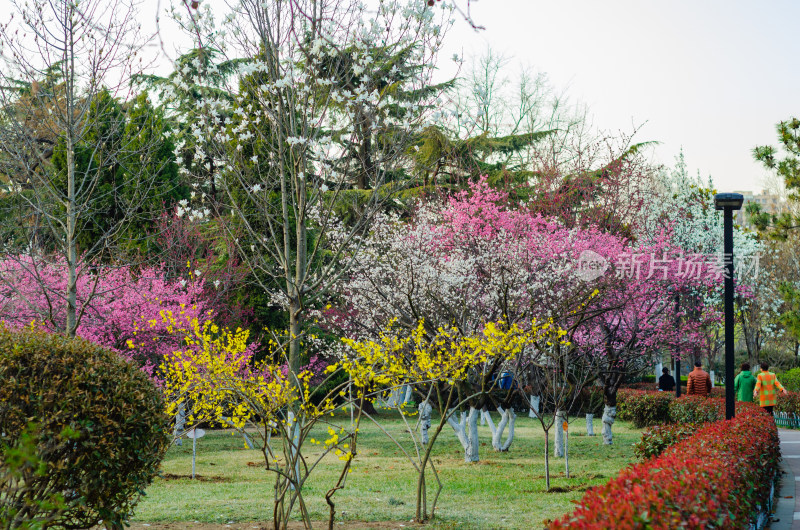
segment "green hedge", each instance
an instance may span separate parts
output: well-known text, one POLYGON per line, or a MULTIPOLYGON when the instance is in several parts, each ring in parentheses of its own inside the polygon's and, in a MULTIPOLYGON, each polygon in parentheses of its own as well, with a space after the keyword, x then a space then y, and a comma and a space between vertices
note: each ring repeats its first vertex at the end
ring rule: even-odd
POLYGON ((674 397, 672 393, 666 392, 650 392, 627 389, 619 389, 617 396, 617 413, 620 420, 633 422, 635 427, 640 428, 669 422, 669 406, 674 397))
POLYGON ((124 361, 114 352, 85 341, 37 331, 14 332, 0 326, 0 444, 6 457, 0 464, 0 524, 13 527, 10 520, 24 518, 32 526, 52 525, 68 528, 90 528, 103 522, 108 528, 121 528, 156 472, 170 441, 161 393, 141 371, 124 361))
POLYGON ((794 392, 800 392, 800 368, 794 368, 778 375, 778 379, 783 385, 787 391, 794 392))
MULTIPOLYGON (((672 392, 647 391, 623 388, 618 391, 617 398, 617 411, 619 419, 632 422, 637 428, 641 428, 666 423, 704 423, 724 417, 724 408, 720 410, 719 405, 720 401, 698 396, 683 396, 677 399, 672 392)), ((724 390, 716 388, 712 390, 712 397, 724 397, 724 390)))
POLYGON ((660 455, 666 448, 679 442, 687 438, 696 432, 701 425, 696 423, 682 424, 674 424, 653 425, 642 434, 642 440, 634 445, 634 453, 639 459, 644 460, 660 455))

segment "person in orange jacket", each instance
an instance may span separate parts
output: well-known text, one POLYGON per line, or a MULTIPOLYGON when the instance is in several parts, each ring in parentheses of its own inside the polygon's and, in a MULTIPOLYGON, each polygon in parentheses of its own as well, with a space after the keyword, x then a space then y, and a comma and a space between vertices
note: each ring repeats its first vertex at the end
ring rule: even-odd
POLYGON ((706 397, 710 394, 712 386, 709 374, 702 369, 702 364, 699 360, 694 363, 695 369, 688 374, 687 389, 687 395, 697 395, 706 397))
POLYGON ((762 362, 760 365, 762 371, 758 374, 753 394, 754 398, 758 397, 760 406, 771 415, 773 415, 773 408, 776 403, 776 389, 781 391, 785 395, 788 393, 777 379, 776 375, 768 371, 769 365, 767 362, 762 362))

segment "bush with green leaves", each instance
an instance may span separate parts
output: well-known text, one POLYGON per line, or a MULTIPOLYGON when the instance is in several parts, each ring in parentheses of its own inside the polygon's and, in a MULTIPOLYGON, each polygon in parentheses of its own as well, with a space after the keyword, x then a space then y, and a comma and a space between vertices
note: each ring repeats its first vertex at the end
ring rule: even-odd
POLYGON ((617 397, 617 410, 619 419, 633 422, 635 427, 640 428, 670 422, 670 403, 675 399, 671 392, 652 392, 624 389, 619 389, 617 397))
POLYGON ((725 400, 692 395, 694 396, 684 396, 680 398, 672 400, 669 404, 669 420, 676 423, 689 424, 695 423, 699 424, 717 421, 725 417, 725 400))
POLYGON ((646 430, 642 435, 642 439, 634 445, 634 453, 640 460, 645 460, 663 453, 665 449, 687 438, 695 433, 703 424, 673 424, 655 425, 646 430))
POLYGON ((786 389, 787 391, 794 392, 800 392, 800 368, 794 368, 778 375, 778 379, 786 389))
POLYGON ((0 520, 8 528, 54 526, 69 528, 88 528, 102 523, 109 528, 121 528, 155 474, 170 442, 161 394, 145 374, 113 352, 86 341, 38 331, 13 331, 0 326, 0 443, 4 456, 0 465, 0 520))

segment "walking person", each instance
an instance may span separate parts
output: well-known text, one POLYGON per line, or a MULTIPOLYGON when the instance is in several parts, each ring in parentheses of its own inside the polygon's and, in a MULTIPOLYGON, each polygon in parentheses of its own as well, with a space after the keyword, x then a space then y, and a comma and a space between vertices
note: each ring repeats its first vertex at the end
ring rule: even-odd
POLYGON ((760 407, 773 416, 773 409, 776 403, 776 388, 785 395, 788 393, 777 379, 776 375, 768 370, 770 365, 766 362, 762 362, 760 365, 762 371, 758 374, 756 384, 753 393, 753 398, 758 397, 760 407))
POLYGON ((687 395, 695 395, 707 397, 711 391, 711 380, 709 374, 702 369, 702 364, 699 360, 694 363, 695 368, 688 374, 687 391, 687 395))
POLYGON ((750 370, 750 363, 744 362, 741 366, 741 372, 735 377, 734 386, 737 401, 746 402, 753 402, 754 398, 754 392, 756 385, 756 378, 750 370))
POLYGON ((658 391, 673 391, 675 386, 675 379, 671 376, 669 372, 669 368, 665 367, 662 369, 663 375, 659 377, 658 384, 658 391))

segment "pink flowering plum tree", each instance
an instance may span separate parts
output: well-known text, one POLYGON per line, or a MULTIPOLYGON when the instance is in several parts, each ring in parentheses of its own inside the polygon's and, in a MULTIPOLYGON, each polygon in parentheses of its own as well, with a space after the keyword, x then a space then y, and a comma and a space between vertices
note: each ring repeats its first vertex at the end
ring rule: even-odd
MULTIPOLYGON (((220 312, 218 301, 207 294, 214 288, 205 283, 200 272, 188 263, 181 278, 168 279, 161 268, 149 267, 136 271, 128 267, 96 267, 92 270, 78 270, 76 292, 78 325, 76 335, 115 350, 139 365, 151 376, 157 376, 155 371, 166 355, 179 348, 179 340, 170 333, 159 314, 166 311, 204 320, 220 312)), ((0 274, 4 279, 4 288, 0 295, 0 318, 12 327, 22 327, 34 324, 54 332, 62 331, 66 317, 63 302, 57 297, 66 283, 65 262, 57 259, 43 264, 42 260, 18 258, 0 262, 0 274)))
POLYGON ((718 321, 719 315, 716 311, 703 311, 701 307, 697 318, 686 318, 674 302, 677 293, 702 292, 722 273, 707 262, 694 262, 689 267, 680 253, 670 247, 668 238, 662 237, 652 246, 628 245, 618 254, 605 255, 603 259, 609 264, 607 274, 614 276, 614 287, 605 291, 595 318, 585 323, 583 332, 575 336, 587 355, 594 355, 598 378, 603 386, 604 403, 603 424, 604 443, 611 444, 613 440, 611 430, 616 414, 616 400, 617 392, 625 377, 641 373, 650 367, 654 358, 667 348, 672 353, 683 351, 704 340, 701 331, 706 319, 718 321))

